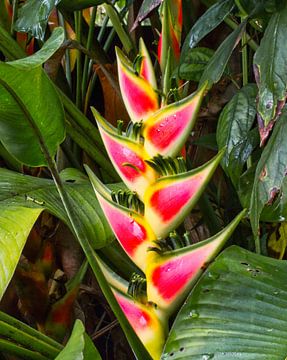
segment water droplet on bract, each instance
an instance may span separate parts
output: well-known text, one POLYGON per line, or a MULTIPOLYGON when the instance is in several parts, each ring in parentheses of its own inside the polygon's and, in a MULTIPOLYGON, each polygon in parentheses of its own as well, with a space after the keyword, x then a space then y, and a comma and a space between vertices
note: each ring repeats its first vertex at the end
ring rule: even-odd
POLYGON ((132 224, 133 224, 135 220, 132 218, 131 217, 129 221, 131 225, 132 224))
POLYGON ((189 318, 198 318, 199 317, 199 313, 195 310, 191 310, 189 314, 189 318))
POLYGON ((158 127, 157 130, 158 133, 161 131, 158 127))

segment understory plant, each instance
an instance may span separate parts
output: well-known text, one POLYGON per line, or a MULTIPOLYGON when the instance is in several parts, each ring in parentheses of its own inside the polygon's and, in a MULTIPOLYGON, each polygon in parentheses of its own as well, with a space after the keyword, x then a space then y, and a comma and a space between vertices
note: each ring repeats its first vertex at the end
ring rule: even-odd
POLYGON ((173 0, 113 1, 89 0, 5 0, 0 3, 0 321, 0 359, 89 359, 136 358, 140 360, 157 359, 213 359, 280 360, 286 357, 286 234, 286 112, 287 56, 284 44, 287 24, 287 5, 281 0, 209 0, 193 1, 173 0))

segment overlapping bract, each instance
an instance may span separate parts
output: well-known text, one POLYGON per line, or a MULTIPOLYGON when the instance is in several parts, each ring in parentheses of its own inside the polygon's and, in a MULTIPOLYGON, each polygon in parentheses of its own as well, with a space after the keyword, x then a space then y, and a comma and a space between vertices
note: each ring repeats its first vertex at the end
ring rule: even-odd
POLYGON ((204 86, 188 97, 178 102, 160 107, 156 89, 155 78, 149 55, 142 40, 140 46, 141 63, 136 73, 131 63, 118 48, 117 51, 119 82, 123 99, 132 121, 126 131, 112 127, 97 111, 93 110, 104 144, 113 164, 129 190, 115 194, 108 190, 92 172, 88 167, 87 171, 100 204, 120 244, 131 259, 146 274, 146 300, 134 299, 111 281, 115 296, 134 329, 154 359, 159 359, 164 341, 168 317, 180 304, 206 266, 220 250, 243 216, 243 212, 227 227, 218 234, 200 243, 169 251, 161 247, 164 238, 182 222, 195 205, 215 171, 222 157, 222 152, 205 164, 196 169, 186 172, 184 160, 177 158, 194 124, 205 90, 204 86))

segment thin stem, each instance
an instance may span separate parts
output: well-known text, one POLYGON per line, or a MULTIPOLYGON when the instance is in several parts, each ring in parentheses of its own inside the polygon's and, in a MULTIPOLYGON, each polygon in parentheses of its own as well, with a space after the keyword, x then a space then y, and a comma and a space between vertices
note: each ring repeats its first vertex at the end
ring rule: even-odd
POLYGON ((219 220, 217 215, 214 210, 211 204, 207 195, 203 194, 199 200, 198 203, 199 207, 204 218, 206 224, 209 230, 211 235, 213 235, 219 232, 222 228, 222 227, 219 220))
MULTIPOLYGON (((89 27, 88 37, 86 47, 89 52, 91 50, 94 33, 95 26, 95 22, 97 10, 97 7, 95 6, 92 11, 89 27)), ((89 72, 89 68, 90 60, 88 56, 86 54, 85 56, 84 67, 83 71, 82 88, 82 94, 85 94, 87 85, 88 76, 89 72)))
MULTIPOLYGON (((256 51, 258 47, 258 44, 252 39, 248 33, 246 33, 246 42, 250 47, 253 51, 256 51)), ((226 24, 234 30, 238 28, 238 24, 231 19, 230 17, 226 17, 224 20, 226 24)))
MULTIPOLYGON (((77 60, 76 67, 77 71, 76 86, 76 105, 80 110, 82 106, 82 54, 80 50, 78 50, 77 53, 77 60)), ((75 24, 76 40, 77 40, 79 44, 81 44, 82 36, 81 37, 82 29, 82 13, 81 11, 77 11, 76 13, 75 11, 75 24)))
MULTIPOLYGON (((68 48, 65 52, 65 73, 67 81, 69 85, 70 89, 72 89, 72 80, 70 58, 70 51, 68 48)), ((59 11, 58 10, 59 24, 64 28, 65 34, 65 38, 67 41, 68 37, 67 31, 66 27, 66 24, 63 16, 61 12, 59 11)))
POLYGON ((242 46, 242 80, 243 86, 247 85, 248 83, 248 55, 247 42, 246 31, 244 31, 241 42, 242 46))
POLYGON ((260 237, 258 234, 255 239, 255 250, 257 254, 261 254, 261 248, 260 237))
POLYGON ((14 25, 17 18, 18 12, 18 0, 13 0, 12 5, 12 14, 11 25, 10 32, 12 37, 15 38, 16 33, 14 29, 14 25))

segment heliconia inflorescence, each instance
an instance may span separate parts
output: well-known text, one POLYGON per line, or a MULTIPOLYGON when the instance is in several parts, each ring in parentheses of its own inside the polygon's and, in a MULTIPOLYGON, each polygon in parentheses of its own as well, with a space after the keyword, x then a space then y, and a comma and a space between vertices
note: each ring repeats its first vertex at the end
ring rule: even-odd
MULTIPOLYGON (((120 244, 130 258, 146 276, 141 283, 145 283, 145 296, 137 296, 137 290, 127 292, 127 286, 117 280, 107 266, 103 265, 103 271, 122 310, 153 359, 159 359, 161 354, 167 332, 168 318, 180 305, 196 281, 208 264, 220 251, 244 215, 243 211, 228 226, 215 236, 193 245, 187 234, 180 236, 174 231, 191 211, 214 173, 223 155, 222 151, 205 164, 187 172, 185 160, 179 155, 194 125, 205 91, 205 85, 187 97, 171 104, 160 103, 152 63, 143 40, 140 40, 140 63, 136 70, 120 49, 116 49, 119 81, 122 97, 131 119, 130 123, 124 131, 120 122, 117 129, 111 125, 93 108, 93 113, 97 122, 106 149, 115 168, 128 189, 127 190, 111 191, 100 181, 87 166, 86 169, 102 209, 120 244)), ((133 289, 138 289, 136 280, 133 284, 133 289)), ((181 20, 181 12, 177 15, 181 20)))

